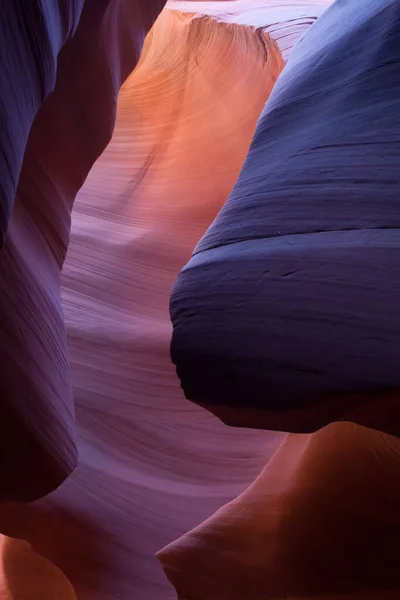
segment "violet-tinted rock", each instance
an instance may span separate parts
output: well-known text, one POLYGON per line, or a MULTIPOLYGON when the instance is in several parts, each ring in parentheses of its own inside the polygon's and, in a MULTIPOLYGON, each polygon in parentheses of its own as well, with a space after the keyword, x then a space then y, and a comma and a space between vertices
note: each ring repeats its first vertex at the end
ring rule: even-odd
POLYGON ((400 340, 400 246, 399 242, 400 210, 398 195, 400 180, 400 5, 392 0, 370 0, 361 4, 349 0, 336 1, 313 26, 295 49, 276 85, 260 119, 246 162, 228 201, 198 245, 193 256, 178 278, 170 300, 173 325, 172 356, 186 396, 221 416, 228 423, 301 431, 313 430, 333 420, 346 418, 374 395, 399 387, 398 349, 400 340), (233 413, 238 409, 256 409, 253 417, 240 420, 233 413), (274 411, 262 423, 257 409, 274 411))
POLYGON ((2 91, 0 147, 1 199, 0 228, 8 233, 0 255, 0 286, 2 293, 0 304, 0 423, 0 500, 33 500, 55 489, 75 467, 77 459, 74 428, 74 414, 67 356, 59 277, 68 243, 72 204, 90 169, 111 138, 115 117, 117 95, 121 84, 137 63, 145 35, 164 4, 161 0, 153 0, 144 11, 141 3, 128 0, 87 0, 81 13, 81 1, 27 2, 19 1, 5 3, 0 19, 3 28, 1 62, 2 91), (27 134, 37 111, 36 116, 27 141, 27 134), (13 200, 13 212, 9 220, 13 200))
MULTIPOLYGON (((172 600, 176 597, 153 554, 160 548, 189 529, 244 490, 254 480, 282 439, 282 434, 248 431, 240 434, 185 400, 168 353, 172 329, 168 309, 170 291, 178 273, 231 191, 248 150, 259 114, 284 64, 277 46, 266 37, 270 51, 267 63, 263 46, 252 28, 165 10, 147 37, 139 63, 122 88, 118 100, 118 114, 112 140, 92 169, 74 203, 70 244, 62 275, 62 294, 75 406, 79 465, 61 487, 45 498, 27 505, 0 505, 0 533, 27 540, 38 554, 51 561, 68 578, 79 600, 172 600)), ((11 553, 12 543, 3 546, 1 561, 24 573, 24 562, 11 553)), ((4 577, 12 596, 19 596, 21 586, 5 572, 4 577)), ((55 600, 44 584, 37 593, 41 600, 55 600)))
POLYGON ((67 40, 74 34, 80 18, 84 0, 62 0, 57 3, 51 0, 32 0, 28 1, 14 0, 10 2, 4 2, 1 8, 0 29, 1 48, 0 59, 1 87, 0 124, 0 248, 3 244, 13 204, 28 136, 34 118, 41 105, 55 86, 57 71, 57 55, 67 40))

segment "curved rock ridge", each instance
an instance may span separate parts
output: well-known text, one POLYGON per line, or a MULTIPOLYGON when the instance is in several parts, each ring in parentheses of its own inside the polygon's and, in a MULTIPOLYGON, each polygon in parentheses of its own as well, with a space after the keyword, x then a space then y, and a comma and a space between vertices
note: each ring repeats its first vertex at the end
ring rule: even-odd
POLYGON ((59 278, 68 243, 72 204, 90 169, 109 141, 114 124, 116 100, 120 85, 136 64, 145 35, 162 7, 163 2, 153 1, 144 10, 140 3, 129 0, 86 0, 82 11, 82 2, 38 2, 18 2, 6 3, 0 19, 4 31, 1 73, 6 86, 2 90, 1 164, 2 172, 2 231, 6 230, 10 203, 15 200, 5 242, 0 255, 0 285, 2 292, 0 308, 0 354, 1 372, 0 501, 9 500, 28 501, 44 495, 55 489, 75 467, 77 459, 74 428, 74 414, 68 365, 59 278), (26 142, 26 138, 34 116, 39 108, 26 142), (20 161, 25 156, 20 174, 20 161), (14 199, 15 186, 18 180, 18 188, 14 199))
POLYGON ((283 438, 281 434, 249 431, 238 434, 184 399, 169 354, 170 335, 169 298, 174 279, 230 193, 245 158, 261 110, 284 64, 278 48, 269 37, 256 35, 253 27, 223 23, 209 17, 200 18, 174 11, 164 11, 146 40, 139 63, 119 94, 116 124, 111 142, 95 164, 75 200, 69 249, 62 275, 62 294, 74 395, 79 465, 65 483, 45 499, 26 506, 10 504, 0 509, 0 528, 6 535, 26 539, 37 552, 57 566, 69 580, 79 600, 132 600, 171 600, 176 596, 154 556, 155 552, 196 525, 240 493, 255 479, 283 438))
POLYGON ((226 204, 196 248, 193 257, 181 272, 171 296, 171 315, 173 323, 172 356, 187 397, 212 411, 228 424, 308 433, 336 420, 350 420, 399 435, 399 395, 390 393, 400 386, 398 363, 400 307, 396 297, 400 282, 398 231, 400 216, 397 194, 400 181, 400 134, 398 118, 400 91, 400 5, 390 0, 370 0, 361 6, 350 0, 341 0, 328 8, 295 48, 262 113, 244 167, 226 204))
POLYGON ((0 57, 0 70, 2 83, 0 113, 0 171, 2 175, 0 182, 0 249, 3 245, 15 196, 29 132, 36 114, 43 102, 55 87, 57 71, 57 55, 67 40, 74 34, 82 12, 84 0, 61 0, 57 3, 50 1, 32 0, 28 3, 21 0, 3 3, 0 23, 0 38, 2 42, 2 49, 0 57))
POLYGON ((62 600, 78 600, 71 585, 63 573, 49 561, 32 551, 28 543, 21 540, 7 538, 0 535, 0 551, 2 558, 2 574, 0 578, 0 599, 5 600, 39 600, 43 598, 62 600))
MULTIPOLYGON (((293 596, 302 600, 396 600, 400 595, 398 553, 394 552, 399 535, 398 504, 399 439, 348 423, 333 424, 311 435, 290 434, 269 463, 282 438, 281 433, 229 428, 202 409, 184 400, 168 352, 171 329, 167 304, 176 275, 224 203, 240 172, 259 116, 286 58, 283 34, 274 45, 271 20, 241 25, 210 16, 197 1, 190 11, 165 10, 147 38, 139 64, 120 92, 114 138, 95 164, 75 201, 69 251, 62 277, 62 292, 74 392, 79 466, 61 487, 44 499, 27 505, 8 503, 0 506, 0 531, 30 543, 0 538, 2 565, 0 597, 49 600, 59 597, 71 600, 172 600, 176 598, 153 554, 174 539, 178 540, 157 554, 181 600, 274 600, 293 596)), ((78 39, 80 52, 64 60, 74 70, 58 95, 64 122, 57 104, 46 113, 52 128, 33 127, 26 170, 15 206, 7 260, 25 266, 18 283, 26 281, 28 269, 53 303, 58 305, 58 278, 68 240, 68 216, 73 197, 113 127, 114 103, 120 80, 109 73, 128 73, 139 42, 140 19, 151 19, 141 4, 110 2, 101 25, 89 11, 84 29, 66 44, 78 39), (108 53, 93 52, 89 68, 83 59, 90 39, 103 40, 108 53), (28 207, 33 197, 44 213, 39 221, 28 207), (109 61, 108 78, 100 74, 106 53, 109 61)), ((56 436, 61 404, 53 403, 55 426, 50 419, 45 451, 66 444, 61 460, 70 452, 73 426, 68 388, 63 419, 68 431, 56 436)), ((41 345, 31 347, 29 358, 45 366, 40 378, 29 373, 43 398, 44 374, 51 383, 69 388, 67 369, 41 360, 41 345)), ((40 322, 45 333, 33 332, 42 340, 59 327, 53 357, 65 366, 61 310, 53 320, 43 301, 40 322)), ((391 399, 392 421, 396 424, 398 400, 395 393, 381 412, 370 403, 370 425, 386 429, 391 399)), ((272 412, 263 410, 246 421, 235 413, 228 422, 256 427, 272 426, 272 412)), ((273 140, 281 142, 270 122, 265 154, 260 140, 260 161, 277 177, 267 159, 273 140)), ((16 295, 8 299, 15 335, 24 330, 15 318, 16 295)), ((281 30, 291 32, 289 46, 298 39, 287 12, 281 30)), ((106 2, 86 0, 85 10, 105 9, 106 2)), ((348 1, 335 3, 348 27, 348 1)), ((312 77, 314 70, 302 65, 301 77, 312 77)), ((291 410, 293 428, 300 428, 299 415, 291 410)), ((312 89, 318 91, 321 85, 316 68, 312 89)), ((37 301, 34 286, 21 292, 37 301)), ((326 415, 311 422, 306 428, 319 427, 326 415)), ((302 27, 314 21, 314 7, 304 21, 302 27)), ((369 2, 366 10, 379 9, 383 2, 369 2)), ((28 423, 43 428, 43 422, 31 416, 28 423)), ((16 491, 27 493, 27 477, 16 491)), ((338 41, 346 27, 332 30, 338 41)), ((12 270, 7 266, 5 283, 9 285, 12 270)), ((230 11, 241 4, 224 2, 230 11)), ((40 481, 42 494, 50 479, 40 481)), ((33 464, 43 469, 43 456, 33 464)), ((258 148, 252 143, 249 162, 258 148)), ((242 172, 251 177, 247 162, 242 172)), ((363 423, 368 409, 363 404, 363 423)))
POLYGON ((332 2, 331 0, 274 0, 266 2, 262 0, 254 0, 200 1, 195 3, 184 0, 169 0, 167 7, 171 9, 192 13, 194 5, 197 16, 208 15, 224 22, 247 25, 266 32, 277 42, 283 57, 286 60, 295 44, 307 30, 332 2))
POLYGON ((307 600, 396 600, 400 593, 400 556, 394 551, 400 531, 398 508, 400 493, 398 482, 400 471, 400 439, 350 423, 334 423, 313 434, 289 434, 256 481, 241 495, 223 507, 203 523, 159 552, 158 557, 181 600, 275 600, 287 598, 307 600))

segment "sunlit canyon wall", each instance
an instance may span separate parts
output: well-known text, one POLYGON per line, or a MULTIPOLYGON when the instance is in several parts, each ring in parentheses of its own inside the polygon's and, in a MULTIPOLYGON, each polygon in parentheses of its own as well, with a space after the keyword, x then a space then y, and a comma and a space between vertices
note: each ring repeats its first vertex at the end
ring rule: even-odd
POLYGON ((1 396, 10 401, 4 420, 12 424, 2 437, 3 500, 30 500, 55 491, 31 504, 5 503, 0 512, 3 561, 2 598, 88 600, 171 600, 177 597, 155 557, 156 552, 168 576, 182 600, 265 600, 290 597, 329 599, 341 592, 341 600, 398 598, 398 560, 388 551, 396 542, 399 524, 393 510, 399 499, 392 482, 398 475, 398 446, 395 438, 350 424, 334 424, 310 436, 230 428, 184 398, 169 355, 171 332, 169 301, 172 286, 194 248, 229 196, 245 159, 261 111, 293 47, 330 2, 170 2, 146 38, 138 65, 132 73, 144 38, 164 3, 99 2, 87 0, 81 16, 82 3, 61 2, 71 22, 61 27, 66 43, 58 58, 56 88, 36 115, 29 137, 19 181, 6 243, 0 256, 3 299, 2 329, 16 345, 1 345, 4 369, 1 396), (74 204, 68 253, 62 274, 62 315, 59 297, 59 273, 68 242, 69 215, 74 197, 83 183, 74 204), (114 104, 120 84, 128 77, 120 90, 114 131, 114 104), (64 320, 68 339, 69 374, 63 330, 64 320), (74 19, 77 32, 70 40, 74 19), (20 440, 29 440, 21 450, 20 440))

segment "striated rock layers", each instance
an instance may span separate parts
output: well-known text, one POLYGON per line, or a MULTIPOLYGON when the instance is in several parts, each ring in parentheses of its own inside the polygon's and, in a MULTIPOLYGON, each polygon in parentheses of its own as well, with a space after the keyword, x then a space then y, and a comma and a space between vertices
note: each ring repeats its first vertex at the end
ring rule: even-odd
MULTIPOLYGON (((394 600, 399 595, 397 554, 392 552, 398 538, 398 439, 350 423, 336 423, 312 435, 289 434, 270 462, 283 437, 281 433, 229 428, 205 410, 185 400, 169 357, 171 329, 167 304, 176 276, 234 188, 229 200, 180 277, 173 293, 172 311, 175 327, 173 351, 187 394, 197 400, 202 363, 188 373, 186 356, 202 347, 214 322, 222 329, 212 342, 219 344, 239 336, 237 350, 243 352, 264 332, 264 297, 228 330, 230 306, 237 305, 232 270, 220 276, 217 265, 225 265, 226 253, 205 265, 206 241, 229 233, 225 219, 236 229, 275 227, 277 219, 306 235, 307 217, 329 221, 313 200, 319 186, 318 167, 329 148, 315 149, 314 137, 338 101, 337 88, 341 89, 344 110, 348 91, 360 103, 366 95, 355 87, 375 51, 385 66, 396 19, 395 3, 369 0, 356 19, 347 18, 354 2, 343 0, 307 36, 281 76, 262 115, 245 165, 240 174, 258 118, 294 44, 330 2, 273 1, 171 2, 148 35, 139 63, 120 91, 113 140, 96 162, 112 133, 117 88, 136 63, 143 38, 163 3, 86 0, 85 5, 43 2, 41 23, 61 23, 48 29, 51 48, 62 49, 36 104, 18 96, 30 109, 24 138, 34 117, 19 178, 14 166, 21 163, 24 147, 16 147, 11 180, 19 183, 5 246, 0 255, 2 287, 1 327, 10 342, 2 345, 4 426, 2 445, 2 498, 30 500, 52 490, 73 470, 79 450, 79 465, 64 484, 45 498, 29 504, 3 503, 0 508, 1 549, 3 566, 0 596, 8 600, 20 598, 99 600, 171 600, 177 596, 154 556, 157 551, 167 576, 183 600, 267 600, 287 597, 354 600, 394 600), (62 276, 62 295, 74 400, 72 404, 59 293, 59 274, 67 245, 72 201, 83 182, 74 206, 70 245, 62 276), (284 181, 289 188, 297 171, 297 204, 286 202, 284 192, 273 202, 269 196, 284 181), (339 49, 346 40, 360 44, 360 74, 353 78, 354 59, 339 49), (217 300, 218 320, 206 316, 203 329, 189 329, 217 300), (368 45, 363 46, 357 23, 370 22, 368 45), (311 163, 296 170, 293 164, 307 151, 311 163), (272 218, 256 211, 273 203, 272 218), (192 346, 185 346, 186 331, 193 331, 192 346), (334 27, 337 11, 342 11, 342 27, 334 27), (58 74, 54 92, 39 106, 54 85, 54 68, 58 74), (184 329, 177 326, 181 301, 184 329), (232 286, 227 294, 219 293, 225 282, 232 286), (308 65, 301 61, 301 52, 309 52, 308 65), (337 87, 335 76, 349 74, 337 87), (186 275, 191 271, 200 275, 191 282, 186 275), (326 48, 322 57, 311 48, 326 48), (326 64, 333 71, 325 80, 326 64)), ((227 388, 210 408, 230 423, 255 427, 277 427, 269 409, 246 422, 242 414, 226 415, 227 388)), ((254 269, 237 270, 247 305, 253 295, 254 269)), ((295 413, 286 428, 312 430, 325 422, 321 417, 301 423, 295 413)), ((310 308, 312 297, 307 280, 290 292, 294 305, 301 288, 310 308)), ((247 399, 254 402, 257 390, 249 377, 247 399)), ((334 206, 325 181, 323 196, 331 213, 334 206)), ((351 151, 342 149, 331 169, 344 169, 340 157, 351 151)), ((17 142, 12 123, 7 115, 8 139, 17 142)), ((386 191, 390 177, 382 171, 379 187, 386 191)), ((278 310, 285 310, 285 294, 276 295, 278 310)), ((390 159, 383 148, 382 169, 394 164, 390 159)), ((385 429, 372 406, 373 425, 385 429)), ((354 190, 366 185, 364 179, 355 179, 354 190)), ((2 183, 12 201, 12 184, 2 183)), ((382 197, 382 215, 387 214, 387 201, 382 197)), ((390 102, 380 116, 392 114, 390 102)), ((267 274, 259 283, 276 281, 267 274)), ((226 250, 238 242, 229 238, 226 250)), ((300 254, 307 270, 307 253, 300 254)), ((379 100, 378 85, 372 93, 379 100)))
POLYGON ((314 434, 291 433, 255 483, 212 517, 157 554, 180 598, 202 600, 263 600, 271 598, 393 600, 400 595, 400 563, 397 551, 400 453, 397 351, 400 337, 397 292, 400 280, 398 232, 400 215, 398 201, 400 152, 398 115, 400 83, 399 4, 389 0, 372 0, 363 4, 342 0, 330 7, 294 50, 262 113, 245 163, 230 197, 182 270, 171 296, 171 315, 173 323, 172 355, 186 395, 231 425, 309 433, 333 421, 350 421, 354 423, 332 423, 314 434))
MULTIPOLYGON (((95 165, 78 196, 74 209, 70 248, 63 274, 63 298, 73 384, 79 466, 65 484, 45 499, 26 506, 8 503, 0 509, 0 530, 9 536, 22 538, 66 575, 79 598, 172 598, 174 594, 153 554, 160 548, 189 529, 244 490, 258 474, 279 443, 282 435, 246 432, 239 437, 205 412, 185 402, 168 355, 171 331, 168 308, 170 290, 179 271, 232 189, 251 141, 257 119, 284 63, 278 48, 269 36, 251 26, 239 26, 191 13, 165 11, 147 40, 138 66, 121 91, 113 141, 95 165)), ((61 482, 74 465, 72 406, 63 344, 61 311, 50 321, 58 303, 58 275, 68 237, 68 217, 74 194, 87 175, 81 164, 86 144, 91 147, 99 137, 107 143, 102 126, 112 127, 114 94, 108 94, 104 76, 88 70, 86 74, 67 77, 68 90, 53 92, 40 110, 33 125, 24 161, 35 160, 26 194, 39 191, 22 205, 18 194, 3 254, 4 288, 12 290, 11 281, 27 282, 29 273, 42 288, 46 304, 28 288, 33 313, 24 329, 15 314, 18 308, 26 319, 26 307, 10 294, 11 325, 25 335, 15 352, 8 405, 18 407, 15 385, 24 383, 24 366, 34 357, 41 371, 31 368, 27 400, 37 397, 38 421, 27 411, 31 437, 47 434, 39 456, 20 451, 20 460, 27 466, 13 470, 14 482, 1 488, 10 498, 26 500, 45 493, 61 482), (10 271, 11 240, 15 251, 25 272, 10 271), (48 107, 52 127, 40 126, 40 114, 48 107), (55 469, 45 468, 48 455, 57 459, 55 469), (45 338, 43 332, 53 336, 48 345, 38 346, 45 338), (20 474, 30 468, 32 483, 20 474), (87 105, 83 97, 87 85, 90 93, 87 105), (63 127, 62 143, 58 141, 58 127, 63 127), (106 108, 96 104, 97 100, 108 101, 106 108), (42 216, 33 210, 41 202, 42 216), (86 129, 93 121, 93 132, 86 129)), ((85 72, 84 49, 89 53, 89 34, 84 36, 83 15, 76 35, 64 47, 81 40, 79 58, 65 62, 85 72)), ((101 29, 107 36, 135 20, 122 12, 119 20, 103 21, 101 29)), ((3 549, 5 563, 18 572, 19 551, 8 542, 3 549)), ((4 573, 11 598, 19 593, 9 567, 4 573)), ((14 446, 28 437, 19 428, 13 437, 14 446)), ((52 597, 43 583, 40 598, 52 597)), ((119 47, 127 42, 119 35, 119 47)), ((98 56, 97 68, 105 66, 98 56)))
POLYGON ((64 0, 47 2, 15 0, 4 4, 0 20, 2 49, 0 63, 2 87, 1 92, 0 168, 2 175, 0 185, 0 231, 7 234, 0 256, 0 285, 2 293, 0 308, 0 417, 1 425, 0 448, 0 500, 33 500, 55 489, 76 466, 77 457, 74 428, 74 413, 67 357, 59 278, 68 243, 72 203, 88 172, 109 141, 114 124, 116 99, 120 85, 136 64, 144 37, 164 3, 152 0, 145 11, 139 2, 128 0, 87 0, 64 0))
POLYGON ((399 401, 387 396, 399 387, 398 348, 400 337, 400 306, 396 298, 400 280, 398 232, 400 225, 400 208, 398 200, 400 154, 398 113, 400 92, 400 6, 391 0, 370 1, 361 8, 350 0, 334 3, 311 28, 293 52, 262 113, 246 161, 228 201, 194 251, 193 256, 180 275, 171 297, 171 315, 173 323, 172 354, 186 396, 211 410, 229 424, 299 432, 310 432, 336 420, 353 421, 399 435, 399 401))

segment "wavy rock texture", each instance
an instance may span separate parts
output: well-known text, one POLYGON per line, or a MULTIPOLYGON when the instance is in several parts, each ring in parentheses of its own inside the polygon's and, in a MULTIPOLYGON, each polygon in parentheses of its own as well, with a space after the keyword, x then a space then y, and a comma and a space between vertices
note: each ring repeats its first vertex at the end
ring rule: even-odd
MULTIPOLYGON (((1 531, 28 540, 33 549, 18 540, 3 539, 3 598, 27 598, 29 588, 36 598, 122 599, 169 600, 176 597, 153 556, 156 551, 225 505, 211 519, 158 554, 168 577, 185 600, 260 600, 289 597, 331 599, 334 592, 342 592, 341 600, 388 600, 397 597, 397 556, 388 552, 398 537, 397 492, 392 483, 398 479, 398 442, 392 437, 347 424, 333 425, 314 435, 289 435, 260 477, 250 486, 281 442, 282 434, 230 429, 183 398, 169 359, 170 323, 168 313, 169 292, 178 272, 225 201, 239 173, 259 115, 293 43, 322 11, 323 3, 278 5, 246 2, 200 3, 178 2, 180 11, 165 11, 147 39, 140 63, 121 91, 113 140, 95 165, 77 198, 73 215, 71 243, 63 275, 63 302, 68 334, 80 464, 67 482, 45 499, 26 506, 5 504, 0 511, 1 531), (365 580, 353 556, 358 555, 370 578, 365 580), (21 590, 21 571, 30 585, 21 590), (38 567, 44 578, 37 580, 38 567)), ((63 163, 66 172, 82 160, 76 145, 63 163)), ((106 112, 98 111, 95 128, 87 135, 83 129, 81 143, 91 143, 106 112)), ((129 31, 132 21, 123 11, 113 24, 129 31)), ((93 86, 92 95, 102 99, 104 90, 93 86)), ((86 102, 68 102, 68 107, 84 107, 86 102)), ((62 140, 71 134, 67 123, 62 140)), ((110 33, 111 21, 101 30, 110 33)))
POLYGON ((62 0, 58 4, 33 0, 29 4, 21 1, 3 3, 0 24, 0 30, 2 45, 0 64, 2 79, 1 120, 0 142, 1 146, 0 161, 0 170, 2 174, 0 185, 0 248, 4 243, 4 239, 12 209, 29 132, 36 114, 41 105, 55 86, 57 70, 57 57, 60 50, 75 31, 80 18, 83 6, 83 0, 62 0))
POLYGON ((81 2, 60 1, 56 10, 54 2, 33 2, 19 1, 7 4, 0 17, 4 31, 1 70, 3 80, 1 113, 2 181, 1 203, 3 219, 1 226, 5 231, 18 175, 19 181, 5 243, 0 255, 0 286, 2 291, 0 317, 1 408, 0 467, 0 500, 32 500, 53 491, 75 467, 77 458, 72 397, 67 357, 59 278, 68 243, 72 204, 90 169, 110 139, 115 118, 116 97, 121 83, 136 64, 144 37, 162 6, 161 2, 150 3, 147 13, 136 2, 88 0, 82 10, 81 2), (39 109, 54 85, 57 70, 57 82, 53 92, 39 109), (37 111, 27 142, 27 133, 37 111), (22 154, 25 158, 19 175, 22 154))
POLYGON ((330 4, 332 0, 270 0, 266 2, 262 0, 237 0, 197 2, 182 0, 171 0, 167 3, 169 8, 185 12, 195 12, 199 17, 203 14, 211 16, 222 22, 246 25, 256 28, 257 33, 268 33, 278 44, 285 61, 299 39, 330 4))
MULTIPOLYGON (((194 246, 225 201, 243 163, 258 117, 284 62, 271 38, 251 28, 166 10, 148 38, 141 61, 121 92, 114 139, 96 164, 76 200, 70 249, 63 276, 64 313, 68 331, 80 460, 78 468, 63 486, 44 500, 25 507, 11 504, 2 507, 1 528, 6 534, 28 540, 35 550, 63 571, 79 598, 174 598, 174 594, 153 555, 160 547, 183 533, 243 491, 261 470, 280 442, 281 434, 243 432, 240 436, 184 400, 169 357, 170 324, 168 310, 170 289, 180 268, 187 261, 194 246)), ((60 164, 69 170, 82 159, 78 147, 60 164)), ((70 126, 88 142, 94 137, 70 126)), ((12 544, 4 549, 6 560, 12 544)), ((46 589, 37 592, 46 598, 46 589)), ((96 87, 91 94, 102 94, 96 87)))
POLYGON ((386 0, 372 0, 360 6, 344 0, 330 7, 293 52, 265 107, 244 166, 232 194, 182 272, 172 294, 171 312, 174 325, 172 351, 186 395, 222 418, 227 423, 245 427, 311 432, 334 420, 352 420, 393 434, 397 437, 348 423, 332 424, 311 435, 289 435, 257 481, 244 494, 217 512, 213 517, 161 551, 159 557, 180 598, 197 600, 303 598, 378 600, 398 597, 400 588, 399 556, 393 552, 399 532, 398 510, 400 458, 398 372, 397 363, 399 311, 396 292, 399 283, 398 250, 399 125, 399 4, 386 0))
POLYGON ((400 83, 398 74, 400 62, 398 28, 400 21, 399 5, 389 0, 372 0, 359 9, 351 0, 334 3, 314 25, 293 52, 263 111, 245 164, 227 203, 198 245, 190 262, 183 270, 172 295, 171 310, 173 325, 172 356, 187 397, 209 408, 229 423, 299 432, 311 432, 335 420, 350 420, 398 434, 399 401, 391 392, 399 388, 398 352, 400 312, 396 291, 400 281, 398 234, 400 212, 397 197, 400 155, 398 118, 400 83))
POLYGON ((397 438, 349 423, 330 425, 314 434, 290 434, 254 484, 235 500, 222 508, 203 524, 170 545, 158 554, 167 575, 178 591, 179 598, 194 600, 264 600, 290 598, 302 600, 395 600, 400 594, 400 557, 395 551, 400 530, 398 508, 400 489, 398 482, 400 471, 400 444, 397 438))

